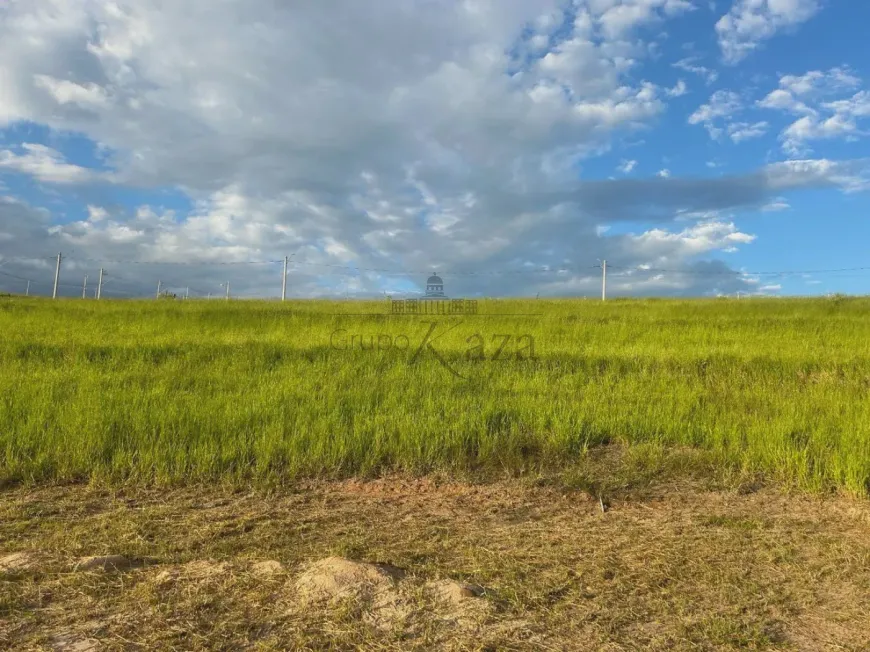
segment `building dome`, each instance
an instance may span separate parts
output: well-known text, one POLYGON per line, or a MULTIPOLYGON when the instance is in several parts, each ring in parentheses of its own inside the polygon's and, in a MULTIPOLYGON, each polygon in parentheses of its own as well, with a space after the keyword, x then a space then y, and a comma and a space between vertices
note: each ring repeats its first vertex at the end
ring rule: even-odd
POLYGON ((443 280, 435 272, 427 279, 425 298, 430 299, 445 299, 447 298, 444 292, 443 280))

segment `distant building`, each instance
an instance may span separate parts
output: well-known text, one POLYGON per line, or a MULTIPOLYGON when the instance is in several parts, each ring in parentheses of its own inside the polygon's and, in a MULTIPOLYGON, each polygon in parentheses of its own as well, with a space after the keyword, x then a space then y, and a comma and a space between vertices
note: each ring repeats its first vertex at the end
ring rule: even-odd
POLYGON ((435 273, 430 277, 428 278, 426 288, 425 299, 432 299, 439 300, 448 298, 444 292, 443 280, 435 273))
POLYGON ((477 314, 478 307, 477 300, 463 299, 449 299, 444 292, 444 285, 442 279, 434 272, 427 280, 425 295, 418 299, 391 300, 391 313, 396 314, 424 315, 429 314, 460 315, 477 314))

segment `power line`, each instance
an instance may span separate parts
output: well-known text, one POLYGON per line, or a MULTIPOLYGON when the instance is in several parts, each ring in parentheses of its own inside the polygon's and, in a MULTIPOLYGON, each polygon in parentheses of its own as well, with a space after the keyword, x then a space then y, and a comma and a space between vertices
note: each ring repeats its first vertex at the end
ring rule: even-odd
MULTIPOLYGON (((283 264, 284 260, 248 261, 216 262, 162 261, 122 260, 108 260, 102 259, 69 257, 64 259, 69 261, 124 265, 163 265, 200 267, 217 266, 227 266, 283 264)), ((565 266, 557 268, 549 268, 510 270, 458 271, 438 272, 444 276, 473 276, 515 274, 519 275, 573 272, 583 269, 596 269, 597 265, 587 267, 565 266)), ((403 270, 369 267, 364 267, 296 260, 289 261, 292 266, 300 265, 357 271, 376 272, 386 274, 405 275, 431 274, 431 268, 426 270, 403 270)))
POLYGON ((0 275, 20 280, 27 281, 35 282, 35 280, 33 279, 27 278, 1 271, 0 270, 0 275))
POLYGON ((610 265, 607 267, 626 270, 632 272, 642 272, 665 273, 705 276, 725 275, 730 276, 736 275, 753 276, 780 276, 806 274, 808 275, 815 274, 848 272, 863 271, 870 271, 870 267, 862 267, 831 269, 770 271, 754 271, 732 270, 728 271, 716 270, 691 270, 693 269, 680 270, 644 267, 625 267, 610 265))
MULTIPOLYGON (((769 271, 747 271, 736 269, 702 269, 694 268, 672 269, 641 265, 633 267, 608 264, 608 277, 635 278, 639 282, 657 281, 662 279, 651 279, 650 275, 673 275, 684 278, 699 277, 728 277, 732 278, 765 277, 769 279, 790 276, 839 275, 845 279, 846 275, 859 276, 870 271, 870 266, 823 269, 769 271)), ((357 274, 365 272, 408 277, 429 274, 430 270, 389 269, 291 259, 287 261, 301 277, 357 274)), ((452 277, 521 276, 571 274, 585 277, 588 271, 602 268, 604 263, 585 266, 581 265, 510 269, 457 270, 440 272, 441 276, 452 277)), ((227 261, 178 261, 114 260, 74 256, 62 260, 69 262, 99 264, 101 268, 105 265, 143 265, 200 268, 215 266, 249 266, 285 264, 285 260, 227 261)), ((105 273, 105 283, 110 283, 109 294, 147 295, 145 285, 158 277, 156 271, 149 270, 147 274, 133 273, 134 278, 126 277, 110 270, 105 273)), ((189 281, 209 283, 201 277, 207 273, 205 269, 195 272, 185 271, 182 277, 192 275, 192 279, 166 279, 162 271, 158 274, 163 288, 183 291, 185 295, 197 295, 218 294, 217 287, 209 292, 190 286, 189 281)), ((0 270, 0 276, 40 286, 47 282, 0 270)), ((58 288, 82 288, 79 283, 57 283, 58 288)), ((29 258, 30 262, 44 258, 29 258)))
POLYGON ((261 265, 283 263, 283 260, 271 261, 273 260, 261 261, 229 261, 225 262, 217 261, 192 262, 186 261, 152 261, 130 260, 116 260, 92 258, 74 257, 66 257, 63 259, 67 261, 86 262, 92 262, 106 264, 131 265, 163 265, 186 266, 221 266, 244 265, 261 265))
MULTIPOLYGON (((829 269, 765 271, 676 269, 637 266, 633 267, 615 265, 608 263, 610 269, 638 272, 665 273, 704 276, 722 275, 727 276, 738 274, 754 276, 775 276, 805 274, 819 274, 845 272, 870 271, 870 267, 860 267, 829 269)), ((105 260, 107 259, 69 257, 64 259, 70 261, 125 265, 164 265, 197 267, 259 265, 272 265, 283 264, 285 260, 235 261, 220 262, 216 261, 203 261, 199 262, 181 261, 105 260)), ((534 269, 508 269, 469 271, 462 270, 437 272, 442 276, 473 276, 506 275, 549 274, 575 272, 590 269, 600 269, 601 265, 563 266, 552 268, 545 267, 534 269)), ((289 261, 291 266, 298 265, 363 272, 373 272, 396 275, 411 275, 430 274, 431 270, 394 269, 323 263, 294 259, 289 261)))

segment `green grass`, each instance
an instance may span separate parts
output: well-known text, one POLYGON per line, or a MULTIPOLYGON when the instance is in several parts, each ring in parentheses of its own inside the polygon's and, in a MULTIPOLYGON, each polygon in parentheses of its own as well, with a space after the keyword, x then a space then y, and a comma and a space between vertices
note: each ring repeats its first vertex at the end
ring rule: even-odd
POLYGON ((303 475, 367 475, 386 472, 567 469, 582 461, 589 450, 611 443, 653 458, 656 451, 697 449, 724 471, 755 474, 808 490, 839 490, 866 496, 870 483, 870 299, 596 301, 486 300, 477 316, 437 319, 433 349, 414 354, 430 328, 425 317, 389 316, 382 302, 125 302, 23 299, 0 299, 0 480, 33 482, 79 480, 162 482, 231 480, 278 481, 303 475), (335 348, 329 338, 338 328, 375 349, 335 348), (408 338, 408 350, 377 350, 377 335, 408 338), (484 359, 468 359, 469 339, 480 334, 484 359), (498 359, 492 359, 504 335, 511 336, 498 359))

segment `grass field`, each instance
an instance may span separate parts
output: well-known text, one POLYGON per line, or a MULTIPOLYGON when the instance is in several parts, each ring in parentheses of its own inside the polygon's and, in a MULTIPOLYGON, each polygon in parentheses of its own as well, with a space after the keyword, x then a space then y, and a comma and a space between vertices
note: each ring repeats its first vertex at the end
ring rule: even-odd
POLYGON ((386 472, 492 472, 515 475, 554 472, 577 478, 590 451, 616 446, 635 467, 654 471, 681 464, 703 473, 763 478, 804 489, 867 495, 870 483, 870 299, 632 300, 601 302, 578 300, 482 300, 479 315, 459 317, 390 316, 384 302, 257 302, 89 301, 0 298, 0 478, 7 482, 90 480, 113 482, 282 481, 307 476, 375 475, 386 472))

